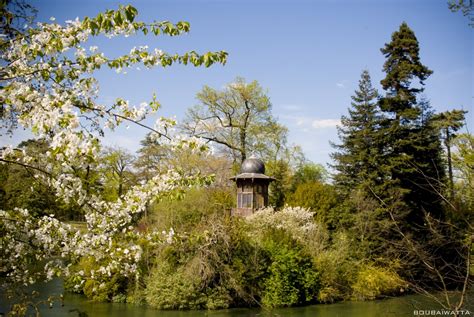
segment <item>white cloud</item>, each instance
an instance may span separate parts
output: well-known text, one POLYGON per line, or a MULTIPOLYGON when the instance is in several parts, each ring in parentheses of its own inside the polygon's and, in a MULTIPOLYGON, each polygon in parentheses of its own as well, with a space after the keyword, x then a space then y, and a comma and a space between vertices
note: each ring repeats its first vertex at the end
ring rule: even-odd
POLYGON ((330 128, 335 127, 340 124, 340 120, 338 119, 315 119, 317 120, 313 120, 311 124, 312 128, 317 129, 326 128, 330 128))
POLYGON ((336 84, 337 87, 342 88, 346 88, 346 83, 349 81, 345 80, 343 80, 337 83, 336 84))
POLYGON ((284 114, 277 116, 281 119, 283 119, 285 125, 286 124, 292 126, 292 125, 301 126, 307 125, 310 121, 308 117, 306 117, 299 115, 293 115, 284 114))
POLYGON ((289 111, 299 111, 303 109, 304 107, 302 105, 292 104, 284 104, 280 106, 283 109, 289 111))
POLYGON ((329 128, 333 128, 340 124, 340 119, 320 119, 313 117, 309 116, 291 115, 283 115, 279 117, 284 118, 284 124, 287 124, 290 128, 294 127, 298 127, 301 131, 308 132, 312 130, 315 130, 329 128))
POLYGON ((296 124, 297 126, 301 126, 305 125, 305 124, 307 120, 308 119, 303 118, 300 118, 296 119, 296 124))

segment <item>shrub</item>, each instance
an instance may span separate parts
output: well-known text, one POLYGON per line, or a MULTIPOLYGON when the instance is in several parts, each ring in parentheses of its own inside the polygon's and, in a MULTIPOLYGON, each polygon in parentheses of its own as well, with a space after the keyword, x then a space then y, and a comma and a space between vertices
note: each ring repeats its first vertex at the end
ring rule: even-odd
POLYGON ((288 208, 279 214, 269 210, 248 221, 238 218, 227 218, 217 215, 212 215, 204 218, 187 234, 176 234, 173 243, 156 253, 157 257, 149 275, 146 279, 145 297, 147 304, 160 309, 214 309, 241 306, 263 305, 269 307, 291 306, 315 302, 319 289, 319 275, 314 265, 310 254, 303 245, 304 239, 310 239, 312 233, 318 232, 317 227, 313 222, 312 213, 300 208, 288 208))
POLYGON ((126 290, 129 279, 118 273, 113 274, 110 276, 104 277, 100 279, 96 278, 91 278, 78 272, 93 272, 98 269, 100 266, 93 257, 83 257, 79 262, 70 269, 77 272, 77 274, 72 274, 70 278, 66 279, 64 285, 67 290, 79 293, 83 293, 87 298, 96 301, 104 301, 125 302, 126 298, 126 290), (73 286, 78 284, 77 278, 78 279, 82 280, 82 286, 78 288, 73 286))
POLYGON ((269 252, 270 260, 267 277, 264 281, 264 285, 262 299, 262 305, 269 307, 283 307, 309 303, 315 301, 319 288, 319 276, 313 265, 311 257, 303 252, 302 248, 290 237, 286 233, 281 230, 271 230, 264 241, 264 248, 269 252))
POLYGON ((327 232, 323 226, 318 223, 315 223, 313 218, 314 213, 305 208, 299 207, 286 207, 281 210, 277 211, 270 207, 258 211, 245 219, 252 229, 251 233, 257 241, 264 233, 274 229, 283 230, 289 234, 294 239, 298 241, 303 245, 306 246, 308 251, 312 254, 317 254, 325 248, 328 237, 327 232))
POLYGON ((205 221, 187 236, 178 236, 175 242, 160 253, 160 258, 146 282, 146 299, 151 306, 162 309, 215 309, 241 305, 251 306, 255 304, 259 294, 259 285, 265 272, 267 262, 265 253, 255 246, 245 233, 246 231, 244 223, 239 219, 224 219, 215 217, 205 221))
POLYGON ((397 273, 387 268, 383 268, 369 265, 360 269, 355 282, 352 286, 353 294, 353 298, 360 300, 370 300, 389 295, 394 295, 400 291, 400 289, 404 287, 404 283, 397 273))
POLYGON ((359 263, 351 256, 352 242, 345 232, 340 231, 334 234, 332 238, 332 244, 314 257, 315 264, 317 269, 320 273, 321 289, 318 295, 318 301, 324 303, 330 303, 344 299, 350 296, 352 291, 351 287, 357 275, 359 263))
POLYGON ((147 303, 151 306, 160 309, 196 309, 205 308, 206 299, 204 294, 200 292, 199 283, 199 277, 188 274, 183 268, 173 269, 168 263, 164 262, 153 270, 146 282, 147 287, 145 293, 147 303))

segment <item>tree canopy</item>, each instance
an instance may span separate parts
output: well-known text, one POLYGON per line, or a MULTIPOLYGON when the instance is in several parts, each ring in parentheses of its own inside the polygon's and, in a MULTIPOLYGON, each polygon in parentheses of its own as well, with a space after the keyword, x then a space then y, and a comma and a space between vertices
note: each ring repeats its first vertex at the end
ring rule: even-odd
POLYGON ((206 140, 229 155, 236 162, 243 162, 251 153, 258 154, 263 160, 273 159, 286 148, 287 134, 287 128, 279 124, 271 112, 271 104, 269 98, 257 81, 247 82, 241 78, 237 78, 234 82, 229 84, 222 91, 206 86, 197 95, 199 104, 189 109, 185 120, 182 126, 183 130, 190 135, 206 140))

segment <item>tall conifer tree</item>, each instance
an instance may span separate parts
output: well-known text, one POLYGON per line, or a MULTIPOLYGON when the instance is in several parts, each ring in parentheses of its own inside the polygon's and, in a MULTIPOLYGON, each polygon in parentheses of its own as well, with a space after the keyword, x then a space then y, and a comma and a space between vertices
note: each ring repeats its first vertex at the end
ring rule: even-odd
POLYGON ((377 104, 378 92, 372 86, 370 75, 368 71, 364 70, 361 75, 358 88, 352 97, 351 107, 348 111, 350 115, 341 117, 341 125, 338 129, 338 134, 343 144, 337 145, 332 145, 338 150, 331 155, 335 162, 333 166, 338 173, 335 177, 335 183, 339 186, 345 188, 347 192, 361 185, 367 188, 377 186, 383 178, 378 167, 378 160, 380 157, 380 146, 377 136, 377 132, 380 120, 380 111, 377 104))
MULTIPOLYGON (((384 148, 384 170, 389 173, 390 183, 390 188, 397 188, 402 195, 407 214, 400 216, 410 225, 422 225, 424 212, 441 217, 441 207, 440 186, 444 179, 444 170, 441 158, 442 149, 437 131, 433 126, 428 103, 417 98, 423 92, 424 81, 433 73, 430 69, 421 63, 419 53, 419 42, 413 32, 404 21, 400 26, 399 30, 393 33, 391 42, 386 44, 381 50, 386 59, 383 69, 387 76, 380 82, 386 94, 380 101, 380 107, 384 115, 384 119, 381 124, 380 134, 383 138, 384 148)), ((385 197, 390 197, 391 193, 385 193, 385 197)))

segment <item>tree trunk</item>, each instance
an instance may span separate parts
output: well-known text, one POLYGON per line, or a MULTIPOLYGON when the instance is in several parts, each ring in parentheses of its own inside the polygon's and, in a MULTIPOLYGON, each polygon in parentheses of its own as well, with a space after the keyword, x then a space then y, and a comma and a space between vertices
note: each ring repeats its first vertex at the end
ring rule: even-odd
POLYGON ((454 184, 453 177, 452 162, 450 144, 450 138, 449 127, 446 127, 446 138, 445 143, 447 150, 448 169, 449 181, 449 186, 450 198, 454 198, 454 184))
POLYGON ((118 195, 119 199, 122 195, 123 187, 123 177, 121 174, 119 177, 118 195))
POLYGON ((240 146, 241 160, 241 164, 245 160, 247 155, 246 154, 246 129, 244 128, 245 129, 241 129, 240 134, 240 146))

